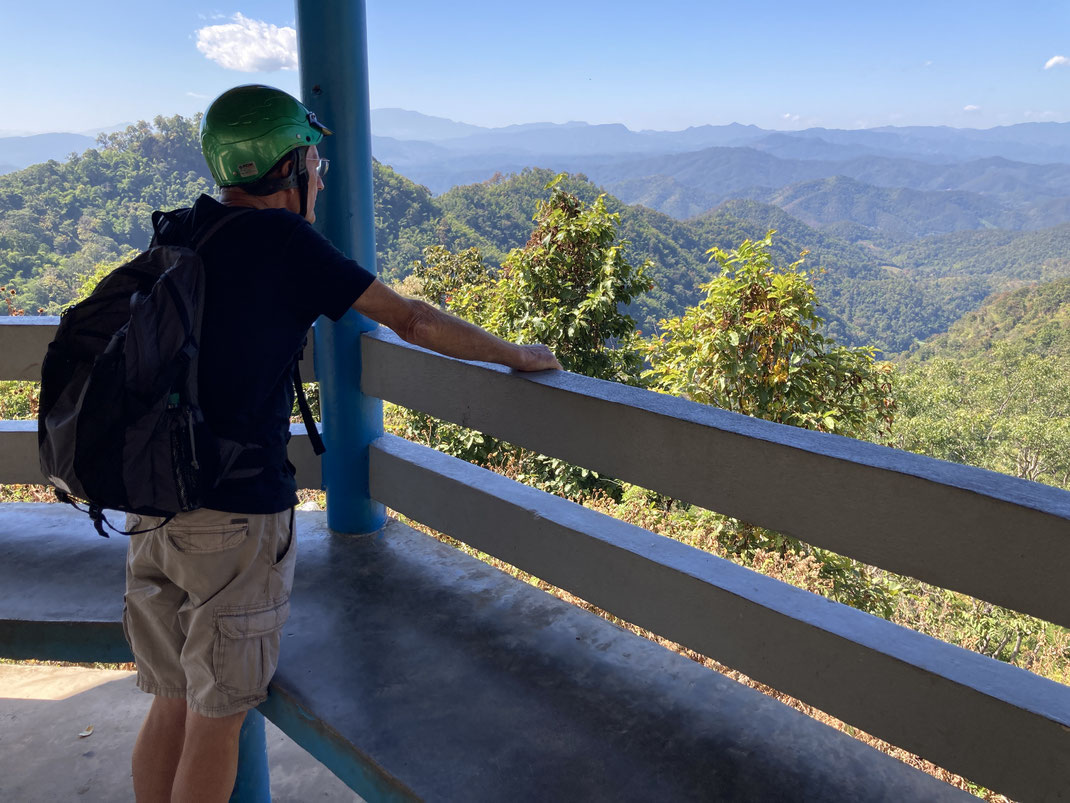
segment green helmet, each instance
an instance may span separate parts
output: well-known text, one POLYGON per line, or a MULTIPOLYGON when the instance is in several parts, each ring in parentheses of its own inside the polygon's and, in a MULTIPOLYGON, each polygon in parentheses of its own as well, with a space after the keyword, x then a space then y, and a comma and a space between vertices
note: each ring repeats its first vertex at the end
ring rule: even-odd
POLYGON ((332 132, 316 120, 316 115, 290 95, 280 90, 265 85, 245 85, 228 90, 213 101, 203 117, 200 134, 203 154, 213 177, 220 187, 255 183, 266 175, 279 160, 294 149, 315 145, 332 132))

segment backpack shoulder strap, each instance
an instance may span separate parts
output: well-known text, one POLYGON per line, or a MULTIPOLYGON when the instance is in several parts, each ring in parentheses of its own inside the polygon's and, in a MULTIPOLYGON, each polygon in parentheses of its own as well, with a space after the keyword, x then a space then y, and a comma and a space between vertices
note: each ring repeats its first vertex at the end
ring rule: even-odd
POLYGON ((303 347, 293 362, 293 380, 295 388, 296 398, 309 439, 314 451, 317 456, 323 455, 326 449, 313 416, 304 391, 300 373, 300 362, 303 356, 303 347))
MULTIPOLYGON (((235 219, 254 210, 250 208, 239 208, 228 211, 212 223, 195 230, 191 238, 189 247, 194 251, 198 250, 225 225, 235 219)), ((161 224, 168 216, 175 213, 155 210, 151 217, 153 232, 149 248, 159 245, 159 232, 161 224)), ((184 212, 190 210, 174 210, 184 212)))
POLYGON ((152 235, 149 246, 150 249, 158 245, 158 232, 160 223, 164 217, 165 213, 160 210, 157 210, 152 213, 151 218, 153 234, 152 235))

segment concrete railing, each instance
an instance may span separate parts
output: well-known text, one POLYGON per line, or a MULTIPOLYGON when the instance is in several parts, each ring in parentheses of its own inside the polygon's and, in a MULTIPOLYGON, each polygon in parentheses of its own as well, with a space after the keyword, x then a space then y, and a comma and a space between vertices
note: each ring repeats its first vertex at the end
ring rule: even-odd
MULTIPOLYGON (((49 342, 53 339, 59 321, 58 317, 0 317, 0 380, 40 381, 41 363, 49 342)), ((0 420, 0 484, 29 484, 42 482, 37 451, 36 422, 0 420)), ((311 447, 303 424, 294 424, 291 428, 291 439, 288 457, 297 469, 301 487, 314 488, 321 486, 320 462, 311 447)), ((312 340, 310 336, 301 367, 302 376, 310 382, 314 377, 314 361, 312 355, 312 340)))
MULTIPOLYGON (((371 495, 388 506, 521 568, 613 613, 700 652, 979 783, 1019 799, 1063 799, 1070 791, 1070 689, 1015 667, 948 644, 768 578, 693 548, 480 470, 425 447, 386 435, 371 447, 371 495)), ((781 532, 872 564, 1069 626, 1070 608, 1062 578, 1070 556, 1070 492, 834 436, 772 424, 674 398, 565 373, 522 376, 499 367, 451 360, 408 345, 383 330, 363 336, 364 392, 781 532)), ((56 319, 0 319, 0 379, 33 379, 56 319)), ((36 434, 32 423, 0 423, 0 483, 36 481, 36 434)), ((311 452, 296 436, 291 446, 302 486, 319 483, 311 452)))

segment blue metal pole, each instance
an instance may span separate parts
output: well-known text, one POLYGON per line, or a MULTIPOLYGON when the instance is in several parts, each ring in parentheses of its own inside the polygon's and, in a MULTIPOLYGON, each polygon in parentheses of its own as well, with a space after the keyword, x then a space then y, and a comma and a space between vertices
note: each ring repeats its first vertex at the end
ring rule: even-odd
POLYGON ((270 803, 271 799, 269 770, 267 756, 265 718, 254 708, 247 713, 240 732, 237 776, 234 788, 230 798, 230 803, 270 803))
MULTIPOLYGON (((301 86, 304 103, 336 134, 320 144, 325 157, 333 161, 316 209, 318 229, 340 250, 375 273, 375 252, 369 95, 368 91, 365 0, 297 0, 296 9, 301 86)), ((315 324, 315 355, 326 454, 323 459, 323 479, 327 494, 327 520, 330 530, 342 533, 369 533, 383 528, 386 519, 384 506, 368 497, 368 445, 383 433, 382 401, 364 396, 360 390, 361 357, 359 336, 377 325, 352 310, 337 323, 322 318, 315 324)))

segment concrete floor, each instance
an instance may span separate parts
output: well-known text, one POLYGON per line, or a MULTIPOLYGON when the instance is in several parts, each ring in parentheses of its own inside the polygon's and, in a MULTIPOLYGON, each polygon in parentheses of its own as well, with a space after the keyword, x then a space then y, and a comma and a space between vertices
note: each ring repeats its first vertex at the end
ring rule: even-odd
MULTIPOLYGON (((0 664, 0 801, 12 803, 54 803, 60 801, 115 803, 133 800, 129 762, 135 736, 152 698, 136 689, 132 672, 61 667, 0 664), (90 737, 78 737, 89 724, 94 727, 90 737)), ((273 803, 306 803, 310 801, 339 801, 360 803, 362 799, 268 721, 267 734, 273 803)))

